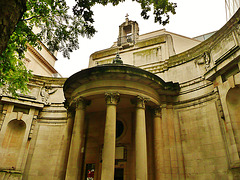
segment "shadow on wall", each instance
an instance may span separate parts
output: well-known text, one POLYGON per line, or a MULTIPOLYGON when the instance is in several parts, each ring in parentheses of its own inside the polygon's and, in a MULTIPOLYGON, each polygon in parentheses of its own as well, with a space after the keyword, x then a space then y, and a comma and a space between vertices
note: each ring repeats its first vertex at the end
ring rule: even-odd
POLYGON ((240 152, 240 87, 236 86, 236 87, 230 89, 228 93, 227 94, 227 98, 226 98, 228 109, 230 116, 230 118, 233 130, 234 136, 236 143, 238 151, 239 154, 240 152))

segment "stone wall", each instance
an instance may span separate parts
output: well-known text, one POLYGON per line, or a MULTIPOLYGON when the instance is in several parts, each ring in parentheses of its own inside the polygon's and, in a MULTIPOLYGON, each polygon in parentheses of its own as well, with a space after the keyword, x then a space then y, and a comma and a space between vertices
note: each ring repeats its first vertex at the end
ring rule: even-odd
POLYGON ((64 156, 62 155, 66 150, 66 141, 65 137, 67 133, 66 129, 67 125, 67 112, 64 106, 64 100, 62 86, 66 79, 58 79, 35 76, 30 81, 29 85, 30 93, 26 95, 20 94, 19 95, 18 99, 13 99, 7 91, 2 91, 1 97, 0 114, 0 122, 1 126, 0 137, 0 156, 1 158, 0 171, 0 179, 40 179, 44 178, 59 179, 64 177, 64 156))

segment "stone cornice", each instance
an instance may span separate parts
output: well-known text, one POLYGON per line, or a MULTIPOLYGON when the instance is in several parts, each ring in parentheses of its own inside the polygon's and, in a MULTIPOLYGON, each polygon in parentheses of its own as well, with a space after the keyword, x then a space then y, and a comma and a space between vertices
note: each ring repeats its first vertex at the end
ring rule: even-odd
POLYGON ((53 73, 58 73, 54 67, 51 67, 53 66, 49 64, 45 59, 36 49, 29 45, 27 45, 27 49, 35 56, 38 58, 36 59, 39 59, 41 63, 43 63, 48 70, 53 73))
POLYGON ((48 55, 51 55, 54 59, 56 62, 58 60, 53 53, 51 53, 47 47, 46 48, 45 44, 40 41, 41 46, 50 54, 48 55))
POLYGON ((67 80, 64 85, 64 93, 66 98, 69 99, 74 90, 84 84, 92 81, 101 80, 105 80, 109 79, 114 80, 121 80, 137 82, 145 85, 152 88, 157 92, 160 94, 170 93, 172 95, 177 95, 179 90, 179 86, 178 83, 166 82, 165 82, 159 77, 149 72, 139 68, 133 66, 127 65, 121 65, 107 64, 105 65, 101 65, 86 69, 83 70, 73 75, 69 78, 67 80))
POLYGON ((33 76, 29 81, 30 84, 42 85, 42 83, 46 83, 46 85, 51 85, 53 84, 57 86, 57 85, 61 87, 62 87, 65 82, 68 79, 66 78, 62 78, 50 77, 35 75, 33 75, 33 76))

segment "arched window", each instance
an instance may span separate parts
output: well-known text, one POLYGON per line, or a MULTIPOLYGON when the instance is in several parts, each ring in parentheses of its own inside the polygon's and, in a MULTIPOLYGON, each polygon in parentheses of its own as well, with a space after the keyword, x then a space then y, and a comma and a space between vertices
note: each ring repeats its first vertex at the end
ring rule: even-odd
POLYGON ((116 138, 118 138, 123 134, 124 130, 124 125, 122 121, 118 120, 116 122, 116 138))

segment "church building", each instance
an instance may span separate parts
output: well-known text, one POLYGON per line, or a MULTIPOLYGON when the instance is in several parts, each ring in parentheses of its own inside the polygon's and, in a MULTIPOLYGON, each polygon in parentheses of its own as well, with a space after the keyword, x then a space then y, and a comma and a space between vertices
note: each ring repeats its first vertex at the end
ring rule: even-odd
MULTIPOLYGON (((27 180, 40 180, 45 179, 64 180, 115 180, 206 179, 240 179, 240 32, 240 9, 235 14, 224 26, 205 41, 186 37, 170 32, 164 29, 140 35, 137 21, 126 20, 119 27, 119 36, 110 48, 95 52, 90 56, 89 67, 78 72, 67 78, 54 77, 57 72, 53 67, 55 60, 53 55, 47 51, 48 56, 42 56, 41 63, 51 58, 51 63, 46 64, 49 70, 47 75, 39 72, 30 80, 29 85, 30 92, 26 95, 20 94, 18 99, 14 99, 4 88, 0 90, 0 179, 27 180)), ((30 63, 34 49, 33 47, 27 59, 30 63)))

